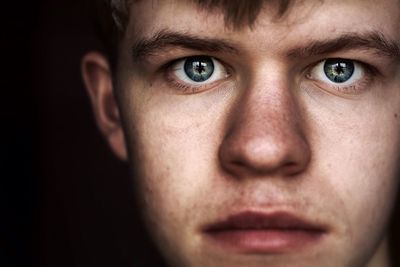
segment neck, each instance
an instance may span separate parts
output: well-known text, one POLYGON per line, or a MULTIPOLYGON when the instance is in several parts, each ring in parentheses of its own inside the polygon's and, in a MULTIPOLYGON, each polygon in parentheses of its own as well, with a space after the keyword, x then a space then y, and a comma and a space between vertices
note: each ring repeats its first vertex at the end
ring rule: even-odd
POLYGON ((390 264, 389 249, 387 237, 384 239, 383 239, 381 243, 375 253, 371 259, 368 263, 366 267, 388 267, 392 266, 390 264))

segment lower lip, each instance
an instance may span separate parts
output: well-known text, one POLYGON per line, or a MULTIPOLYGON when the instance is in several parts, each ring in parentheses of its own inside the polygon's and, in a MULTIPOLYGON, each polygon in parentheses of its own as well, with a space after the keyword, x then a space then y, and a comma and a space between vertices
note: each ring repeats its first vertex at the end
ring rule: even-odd
POLYGON ((244 253, 266 253, 275 254, 295 251, 297 252, 310 246, 318 243, 321 239, 324 233, 320 231, 305 230, 299 229, 301 230, 261 229, 257 229, 243 230, 239 229, 237 230, 224 230, 212 232, 209 232, 208 235, 215 243, 223 248, 237 252, 244 253))

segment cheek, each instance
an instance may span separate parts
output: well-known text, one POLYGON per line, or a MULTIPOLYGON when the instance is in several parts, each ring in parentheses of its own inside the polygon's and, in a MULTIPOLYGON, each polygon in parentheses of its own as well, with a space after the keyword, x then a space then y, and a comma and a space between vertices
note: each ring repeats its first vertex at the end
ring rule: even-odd
POLYGON ((324 173, 335 192, 335 196, 341 199, 348 221, 348 231, 356 247, 374 243, 370 240, 378 240, 384 231, 397 194, 399 170, 400 138, 400 126, 395 116, 400 107, 390 107, 390 103, 386 104, 376 102, 369 105, 352 106, 345 104, 336 109, 336 113, 321 107, 317 104, 319 114, 314 125, 315 139, 313 143, 316 145, 314 156, 319 160, 317 172, 324 173))
POLYGON ((221 137, 224 118, 230 97, 227 92, 217 91, 200 97, 168 95, 164 94, 161 98, 157 94, 147 99, 147 102, 141 101, 129 105, 132 111, 127 119, 129 127, 128 144, 131 148, 132 165, 138 167, 134 170, 137 183, 137 187, 143 207, 144 215, 151 225, 150 229, 157 231, 156 238, 164 243, 178 239, 185 239, 185 235, 190 235, 184 231, 192 228, 193 214, 200 210, 199 201, 207 198, 205 191, 214 176, 218 164, 217 153, 221 137), (169 237, 170 233, 174 233, 173 238, 169 237))

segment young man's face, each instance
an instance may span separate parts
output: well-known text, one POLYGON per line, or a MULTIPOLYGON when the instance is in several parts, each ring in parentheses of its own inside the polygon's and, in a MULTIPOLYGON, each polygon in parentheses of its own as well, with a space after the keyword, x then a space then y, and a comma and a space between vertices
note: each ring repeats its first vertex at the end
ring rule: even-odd
POLYGON ((396 1, 303 1, 293 5, 283 17, 277 18, 275 5, 265 5, 253 27, 234 29, 224 24, 223 14, 217 9, 209 11, 200 8, 191 1, 141 1, 132 6, 129 25, 120 47, 119 63, 114 80, 120 118, 113 108, 110 77, 105 63, 99 75, 91 74, 87 79, 100 124, 114 150, 122 158, 126 157, 124 141, 128 150, 143 213, 148 229, 171 266, 275 266, 313 266, 336 267, 387 266, 386 228, 397 193, 400 143, 400 77, 398 44, 400 40, 400 4, 396 1), (122 134, 119 117, 124 125, 125 139, 122 134))

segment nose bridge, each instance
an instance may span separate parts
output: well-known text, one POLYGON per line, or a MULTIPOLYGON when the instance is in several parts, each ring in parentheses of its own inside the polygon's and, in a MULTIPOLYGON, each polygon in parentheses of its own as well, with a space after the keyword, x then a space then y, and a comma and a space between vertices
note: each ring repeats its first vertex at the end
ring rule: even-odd
POLYGON ((283 75, 268 76, 262 75, 262 77, 256 77, 249 82, 240 101, 238 102, 220 149, 220 159, 225 169, 237 176, 246 176, 256 173, 277 173, 287 175, 292 175, 305 169, 310 157, 310 151, 303 132, 299 107, 290 86, 290 80, 283 75))
POLYGON ((239 105, 236 121, 232 124, 232 132, 229 134, 237 135, 237 141, 240 140, 250 146, 256 146, 259 150, 262 148, 271 150, 276 149, 292 142, 294 138, 298 138, 297 135, 302 135, 300 127, 300 116, 297 104, 287 82, 274 79, 268 80, 263 79, 263 83, 259 82, 246 92, 244 97, 239 105))
POLYGON ((244 130, 253 135, 258 136, 268 135, 269 137, 279 138, 292 128, 296 121, 294 109, 295 109, 291 94, 286 88, 272 87, 263 84, 261 85, 256 85, 253 90, 248 90, 239 106, 239 112, 236 123, 237 130, 244 130))
POLYGON ((244 94, 238 107, 240 110, 238 123, 249 124, 254 130, 264 132, 270 135, 274 132, 278 133, 277 137, 281 136, 285 131, 289 131, 292 126, 298 122, 297 102, 292 91, 292 83, 285 65, 277 61, 271 61, 267 64, 260 64, 253 73, 245 86, 244 94))

